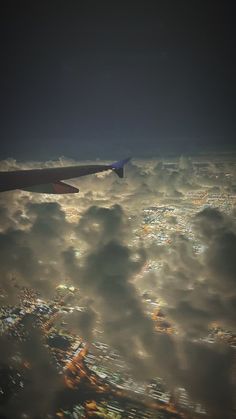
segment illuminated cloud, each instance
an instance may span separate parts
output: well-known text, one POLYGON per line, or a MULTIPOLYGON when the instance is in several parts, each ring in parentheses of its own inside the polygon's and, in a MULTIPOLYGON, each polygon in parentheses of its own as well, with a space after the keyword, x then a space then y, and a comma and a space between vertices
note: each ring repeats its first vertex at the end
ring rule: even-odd
MULTIPOLYGON (((209 175, 204 178, 198 174, 192 161, 183 158, 170 167, 164 162, 153 160, 132 162, 127 168, 127 177, 122 181, 111 173, 103 176, 90 176, 73 181, 80 189, 80 195, 73 196, 53 197, 17 191, 0 195, 1 295, 1 304, 14 303, 18 298, 20 286, 29 286, 46 298, 50 298, 56 287, 67 278, 80 290, 80 298, 87 306, 85 312, 75 312, 67 316, 68 327, 82 335, 88 341, 92 341, 94 327, 98 322, 104 331, 104 339, 121 353, 137 378, 151 378, 159 375, 165 379, 171 388, 178 386, 185 387, 193 399, 200 402, 216 417, 227 413, 232 407, 233 390, 231 373, 233 360, 231 351, 225 346, 217 344, 209 345, 198 339, 206 337, 210 325, 215 322, 230 329, 235 329, 235 256, 236 236, 233 218, 215 209, 204 209, 193 218, 194 233, 203 250, 196 255, 189 237, 173 233, 172 244, 159 246, 154 242, 134 240, 134 231, 140 227, 141 215, 143 208, 172 200, 181 208, 186 192, 204 187, 211 189, 217 182, 215 165, 208 164, 209 175), (179 334, 174 336, 155 332, 152 320, 146 315, 141 296, 144 289, 165 303, 163 310, 168 319, 179 334), (159 271, 143 275, 143 267, 150 260, 159 261, 162 267, 159 271), (207 177, 211 180, 207 185, 207 177)), ((235 181, 227 179, 218 181, 221 189, 232 190, 235 181)), ((2 169, 24 167, 14 161, 2 162, 2 169)), ((2 362, 7 362, 8 343, 2 340, 2 362)), ((66 165, 72 161, 62 160, 58 162, 48 162, 37 166, 66 165)), ((41 370, 40 380, 48 380, 48 375, 41 370)), ((175 226, 178 220, 173 215, 168 221, 175 226)), ((41 338, 36 336, 38 347, 42 344, 41 338)), ((25 167, 35 167, 33 161, 25 167)), ((38 382, 34 374, 35 388, 38 382)))

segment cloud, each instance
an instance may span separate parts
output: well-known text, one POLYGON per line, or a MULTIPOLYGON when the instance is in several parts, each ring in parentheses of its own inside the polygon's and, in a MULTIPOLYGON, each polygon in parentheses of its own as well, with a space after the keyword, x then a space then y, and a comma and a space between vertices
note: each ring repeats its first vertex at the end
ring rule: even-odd
POLYGON ((10 374, 16 374, 16 377, 21 377, 22 383, 24 383, 23 388, 19 387, 12 395, 8 403, 5 403, 0 409, 0 413, 5 415, 10 418, 22 418, 24 414, 28 417, 45 417, 51 410, 56 392, 63 387, 62 377, 53 365, 53 360, 50 355, 44 344, 44 338, 40 329, 37 325, 37 319, 29 316, 24 326, 24 339, 20 341, 5 341, 5 346, 8 350, 8 355, 1 359, 1 365, 7 365, 10 369, 10 374), (27 368, 21 368, 27 362, 27 368), (11 349, 12 344, 14 347, 14 353, 11 349))
POLYGON ((96 247, 103 243, 108 242, 114 239, 115 240, 121 241, 125 238, 127 239, 129 235, 129 227, 127 219, 121 207, 117 204, 110 208, 99 207, 94 205, 90 207, 85 212, 81 218, 75 231, 80 239, 81 239, 89 245, 96 247))
POLYGON ((218 210, 213 208, 207 208, 195 215, 193 222, 196 236, 203 247, 201 253, 195 254, 192 241, 183 236, 175 234, 172 238, 172 245, 166 247, 153 245, 147 246, 147 251, 150 258, 162 262, 162 269, 158 272, 146 276, 146 289, 166 303, 163 309, 168 319, 179 332, 178 345, 174 348, 180 355, 180 365, 181 375, 175 378, 184 384, 193 399, 201 401, 215 417, 220 417, 223 413, 227 418, 233 405, 233 399, 234 389, 232 380, 233 362, 233 351, 221 344, 217 343, 210 345, 205 344, 197 339, 206 337, 213 322, 227 329, 234 331, 236 327, 236 296, 235 289, 236 267, 235 261, 236 247, 235 222, 233 218, 222 213, 218 210))
MULTIPOLYGON (((235 224, 232 218, 213 208, 208 208, 195 215, 193 220, 195 235, 202 247, 202 252, 196 254, 193 247, 192 241, 183 236, 174 234, 172 238, 172 243, 169 247, 149 246, 147 250, 151 259, 158 258, 164 266, 156 275, 156 279, 150 278, 152 290, 167 303, 166 311, 170 317, 180 328, 183 333, 189 336, 202 336, 209 328, 212 322, 216 322, 230 329, 235 328, 235 301, 236 297, 235 290, 236 267, 235 260, 236 243, 235 224)), ((147 288, 149 279, 147 276, 147 288)))
POLYGON ((97 314, 94 311, 90 306, 90 301, 84 301, 83 304, 87 304, 87 308, 83 311, 78 311, 76 310, 71 313, 60 316, 60 322, 64 320, 66 323, 66 328, 69 332, 76 333, 81 336, 84 341, 92 343, 93 339, 93 331, 96 325, 97 314))
POLYGON ((90 229, 83 237, 89 246, 82 260, 78 261, 72 248, 65 253, 65 263, 68 274, 86 297, 90 298, 90 304, 101 324, 106 341, 120 352, 132 370, 134 375, 140 379, 161 376, 167 381, 170 387, 184 386, 194 400, 200 402, 217 417, 217 411, 226 414, 232 407, 233 392, 231 375, 233 359, 231 350, 218 344, 210 345, 192 338, 203 337, 207 334, 210 322, 219 319, 207 284, 198 283, 198 278, 204 271, 205 267, 197 258, 186 238, 180 236, 167 257, 164 247, 154 248, 131 247, 125 236, 116 234, 123 229, 125 220, 124 213, 118 205, 109 209, 91 207, 87 210, 79 222, 78 229, 83 235, 84 222, 90 229), (162 272, 163 278, 157 290, 157 296, 162 297, 167 304, 166 313, 175 325, 179 326, 183 333, 178 336, 156 333, 151 319, 147 317, 133 279, 141 270, 150 254, 155 255, 166 261, 162 272), (220 383, 212 373, 217 368, 215 372, 220 378, 220 383), (93 226, 95 222, 96 228, 93 241, 93 226), (197 368, 196 362, 201 363, 201 367, 197 368))
MULTIPOLYGON (((141 210, 149 205, 155 205, 171 198, 177 199, 179 208, 187 190, 201 188, 205 181, 190 159, 181 159, 172 166, 155 160, 132 162, 127 168, 127 179, 121 180, 112 174, 82 178, 73 182, 80 187, 81 195, 75 196, 52 197, 17 191, 0 195, 0 218, 1 284, 5 297, 2 304, 15 302, 20 292, 11 278, 15 277, 19 287, 29 286, 47 298, 53 295, 56 285, 68 278, 79 290, 81 301, 87 304, 86 312, 75 312, 67 316, 69 330, 75 330, 88 341, 93 341, 93 328, 99 324, 104 332, 104 339, 121 353, 135 376, 141 379, 162 376, 172 389, 183 385, 194 400, 201 402, 214 417, 222 415, 226 418, 232 407, 233 386, 231 377, 233 361, 231 349, 217 343, 209 345, 200 340, 206 336, 213 321, 229 329, 235 328, 235 223, 232 218, 215 209, 206 209, 195 216, 193 221, 195 238, 201 247, 201 253, 195 253, 192 239, 179 234, 172 234, 172 245, 162 246, 135 238, 132 231, 140 227, 141 210), (163 310, 178 334, 172 335, 156 332, 152 321, 146 313, 141 296, 141 288, 165 303, 163 310), (161 269, 155 272, 143 274, 144 265, 150 260, 160 263, 161 269)), ((50 361, 44 351, 40 331, 35 329, 28 341, 41 352, 38 356, 39 362, 32 370, 32 392, 38 391, 38 373, 41 381, 49 378, 43 364, 45 356, 47 366, 50 361)), ((8 343, 2 339, 2 362, 8 362, 8 343)), ((217 183, 215 167, 208 165, 212 180, 209 189, 217 183)), ((221 179, 219 188, 230 188, 233 181, 221 179)), ((19 167, 18 162, 5 162, 5 167, 19 167)), ((52 390, 57 386, 56 375, 52 372, 52 390)), ((57 166, 59 162, 47 162, 38 166, 57 166)), ((178 219, 174 216, 168 219, 174 226, 178 219)), ((68 160, 60 160, 61 165, 69 164, 68 160)), ((29 350, 22 347, 20 351, 24 354, 29 350)), ((31 161, 26 167, 35 166, 31 161)), ((49 404, 54 396, 50 393, 49 404)))
MULTIPOLYGON (((150 159, 142 160, 132 159, 125 168, 125 179, 120 179, 113 173, 108 172, 91 176, 87 176, 72 180, 71 183, 80 189, 80 193, 76 197, 72 195, 63 195, 56 198, 64 210, 69 211, 78 216, 82 214, 91 205, 110 206, 119 202, 126 210, 137 213, 142 207, 156 203, 157 198, 160 202, 170 199, 175 200, 176 204, 181 205, 182 198, 184 198, 186 192, 204 189, 214 194, 214 188, 218 188, 217 190, 233 193, 235 186, 235 178, 232 164, 226 165, 224 170, 220 169, 216 163, 199 158, 198 163, 185 156, 184 157, 168 159, 150 159), (229 170, 230 176, 226 176, 222 171, 229 170)), ((26 192, 14 191, 16 192, 5 193, 0 195, 0 206, 6 206, 12 219, 14 219, 14 212, 24 209, 24 207, 29 200, 36 203, 45 202, 55 202, 55 196, 35 194, 30 194, 26 192)), ((62 157, 56 161, 40 162, 27 162, 23 163, 10 159, 0 162, 0 166, 1 170, 9 170, 65 166, 78 164, 95 163, 93 162, 81 162, 68 159, 62 157)), ((102 161, 99 163, 108 163, 102 161)))
POLYGON ((73 249, 69 249, 65 254, 65 263, 68 274, 74 281, 84 295, 89 298, 92 309, 96 312, 104 333, 104 337, 109 344, 118 350, 124 357, 132 369, 134 374, 140 378, 145 376, 149 377, 153 374, 153 370, 160 371, 161 367, 153 363, 153 358, 149 355, 159 349, 166 359, 167 345, 173 345, 170 337, 163 335, 157 339, 152 322, 145 314, 140 298, 131 279, 140 271, 147 259, 143 248, 130 248, 127 242, 129 236, 124 213, 121 207, 117 205, 109 209, 96 207, 89 208, 81 219, 78 225, 78 232, 84 232, 84 223, 90 230, 83 236, 89 247, 81 262, 76 259, 73 249), (96 222, 96 233, 93 241, 93 226, 96 222))
POLYGON ((204 263, 207 269, 206 275, 210 276, 210 280, 214 282, 215 287, 230 295, 234 294, 236 282, 236 260, 235 256, 236 248, 236 226, 234 221, 228 216, 213 208, 207 208, 196 216, 195 225, 197 232, 202 240, 207 246, 204 255, 204 263))
POLYGON ((233 350, 219 345, 208 345, 197 342, 185 341, 182 346, 182 363, 181 380, 183 385, 188 391, 193 400, 197 400, 203 404, 212 418, 230 418, 232 414, 234 401, 234 388, 232 382, 232 368, 234 360, 233 350))
POLYGON ((1 258, 2 262, 0 267, 1 279, 1 287, 6 293, 6 297, 14 299, 20 290, 13 286, 12 279, 15 278, 20 286, 27 286, 41 292, 46 296, 50 295, 54 292, 55 286, 63 277, 63 273, 60 269, 60 254, 66 245, 66 239, 70 234, 72 226, 65 218, 65 214, 61 209, 59 203, 27 203, 24 209, 25 216, 28 221, 25 226, 11 226, 0 233, 0 244, 1 258))

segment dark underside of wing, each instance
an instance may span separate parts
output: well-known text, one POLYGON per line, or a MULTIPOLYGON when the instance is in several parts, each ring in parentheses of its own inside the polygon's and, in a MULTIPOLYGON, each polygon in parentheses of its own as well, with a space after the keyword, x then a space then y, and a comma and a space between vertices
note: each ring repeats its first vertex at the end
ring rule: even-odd
POLYGON ((75 178, 111 169, 110 166, 104 165, 85 165, 83 166, 75 166, 59 168, 42 169, 24 170, 9 172, 0 172, 0 192, 11 190, 20 189, 33 192, 50 193, 75 193, 79 190, 61 182, 63 180, 75 178), (54 192, 54 190, 61 191, 68 187, 67 192, 54 192))
POLYGON ((79 189, 60 181, 53 183, 36 185, 24 188, 21 188, 21 190, 37 193, 56 194, 67 194, 78 193, 79 189))
POLYGON ((80 192, 77 188, 66 184, 61 181, 80 177, 109 170, 114 171, 120 178, 124 178, 124 166, 131 158, 126 158, 128 159, 121 160, 108 165, 101 164, 99 165, 85 165, 64 167, 60 167, 39 169, 21 170, 5 172, 0 172, 0 192, 18 189, 34 192, 54 194, 73 193, 80 192))

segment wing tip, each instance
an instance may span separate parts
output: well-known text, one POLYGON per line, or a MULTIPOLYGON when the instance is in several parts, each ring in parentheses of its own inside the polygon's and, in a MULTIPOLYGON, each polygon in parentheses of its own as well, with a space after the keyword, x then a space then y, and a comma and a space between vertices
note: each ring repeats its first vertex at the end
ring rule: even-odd
POLYGON ((128 158, 120 160, 115 162, 110 165, 111 169, 121 178, 125 177, 124 176, 124 165, 130 161, 131 159, 131 157, 128 157, 128 158))

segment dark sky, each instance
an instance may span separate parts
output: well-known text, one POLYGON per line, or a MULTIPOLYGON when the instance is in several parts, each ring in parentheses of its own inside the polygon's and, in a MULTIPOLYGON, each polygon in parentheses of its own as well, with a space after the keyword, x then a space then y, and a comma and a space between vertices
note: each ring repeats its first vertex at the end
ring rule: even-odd
POLYGON ((229 150, 233 146, 236 126, 235 109, 235 17, 231 1, 167 0, 153 2, 123 2, 110 1, 111 6, 103 6, 103 2, 46 0, 28 2, 5 2, 1 14, 1 85, 2 119, 0 136, 1 140, 0 158, 11 157, 22 159, 48 159, 63 155, 76 158, 117 158, 127 156, 152 156, 159 152, 188 152, 222 148, 229 150))

